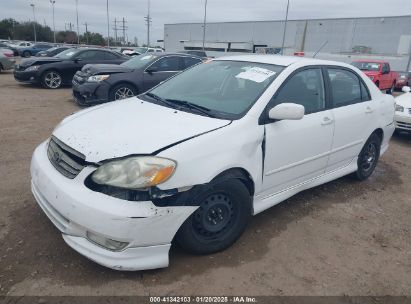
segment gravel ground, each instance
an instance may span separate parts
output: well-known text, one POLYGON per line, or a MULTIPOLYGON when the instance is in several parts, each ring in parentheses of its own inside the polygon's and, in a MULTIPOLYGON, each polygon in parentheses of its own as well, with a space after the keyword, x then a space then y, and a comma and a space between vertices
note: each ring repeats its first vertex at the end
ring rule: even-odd
POLYGON ((77 254, 66 245, 58 232, 36 204, 30 190, 29 164, 34 148, 51 133, 55 125, 64 117, 79 108, 72 101, 70 87, 52 91, 28 85, 17 84, 10 72, 2 72, 0 78, 0 204, 0 295, 239 295, 411 295, 411 135, 403 134, 394 136, 388 151, 381 160, 373 176, 365 182, 358 182, 346 177, 304 192, 253 218, 245 233, 236 244, 226 251, 208 256, 190 256, 178 248, 172 248, 169 268, 157 270, 126 273, 106 269, 77 254))

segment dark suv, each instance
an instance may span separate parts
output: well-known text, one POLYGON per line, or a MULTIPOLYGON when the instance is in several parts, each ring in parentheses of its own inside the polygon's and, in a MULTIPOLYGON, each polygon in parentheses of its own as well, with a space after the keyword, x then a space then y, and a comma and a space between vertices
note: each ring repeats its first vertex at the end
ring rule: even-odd
POLYGON ((91 105, 132 97, 148 90, 177 73, 197 64, 202 62, 202 58, 186 54, 162 53, 146 53, 132 58, 125 62, 119 65, 98 64, 85 66, 82 70, 76 73, 73 79, 73 95, 76 103, 82 106, 91 105))

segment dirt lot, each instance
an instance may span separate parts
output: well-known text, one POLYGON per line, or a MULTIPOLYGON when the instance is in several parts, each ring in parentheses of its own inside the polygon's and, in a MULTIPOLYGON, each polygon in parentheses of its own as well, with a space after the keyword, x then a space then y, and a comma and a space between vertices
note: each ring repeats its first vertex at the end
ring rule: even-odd
POLYGON ((71 90, 67 88, 53 91, 16 83, 10 72, 0 74, 0 245, 0 295, 183 295, 411 295, 411 136, 403 134, 394 136, 390 148, 380 162, 375 173, 368 181, 359 182, 343 178, 300 194, 253 218, 246 232, 234 246, 224 252, 209 256, 191 256, 176 247, 172 249, 169 269, 128 273, 116 272, 99 266, 76 253, 65 244, 57 230, 37 206, 30 190, 29 164, 34 147, 50 135, 55 125, 68 114, 78 109, 71 99, 71 90))

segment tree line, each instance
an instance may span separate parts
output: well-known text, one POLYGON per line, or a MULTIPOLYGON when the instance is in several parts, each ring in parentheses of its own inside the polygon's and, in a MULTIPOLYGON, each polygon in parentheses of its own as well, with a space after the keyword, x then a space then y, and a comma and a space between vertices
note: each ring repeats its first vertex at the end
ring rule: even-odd
MULTIPOLYGON (((27 21, 19 22, 11 18, 0 20, 0 39, 34 41, 34 22, 27 21)), ((80 36, 80 43, 86 43, 92 45, 106 45, 107 41, 100 33, 88 31, 80 36)), ((35 24, 37 41, 48 42, 53 42, 54 38, 53 31, 49 26, 40 24, 36 22, 35 24)), ((77 44, 77 33, 74 31, 64 31, 56 31, 56 43, 62 43, 77 44)), ((112 39, 110 39, 110 45, 114 45, 112 39)))

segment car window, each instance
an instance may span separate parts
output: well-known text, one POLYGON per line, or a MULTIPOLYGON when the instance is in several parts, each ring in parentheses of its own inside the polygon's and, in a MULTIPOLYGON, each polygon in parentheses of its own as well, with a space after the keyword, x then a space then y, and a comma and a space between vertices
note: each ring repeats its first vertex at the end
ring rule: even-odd
POLYGON ((183 57, 183 60, 185 68, 191 67, 192 66, 201 62, 201 59, 197 58, 189 57, 183 57))
POLYGON ((362 81, 360 81, 361 89, 361 97, 362 101, 367 101, 371 100, 371 97, 369 91, 366 87, 362 81))
POLYGON ((331 94, 333 99, 333 103, 334 107, 339 107, 360 102, 362 101, 361 86, 359 77, 354 73, 344 69, 328 68, 328 74, 330 79, 331 85, 331 94))
POLYGON ((115 60, 119 58, 114 54, 110 52, 104 52, 105 54, 105 59, 108 60, 115 60))
POLYGON ((274 97, 274 106, 283 103, 294 103, 302 105, 305 107, 305 113, 308 114, 320 111, 325 109, 325 96, 324 83, 321 68, 314 68, 310 69, 306 69, 296 73, 290 78, 289 78, 274 97))
POLYGON ((180 57, 174 56, 170 56, 168 57, 164 57, 153 63, 150 67, 155 68, 156 68, 158 72, 173 71, 177 71, 181 70, 180 65, 180 57))
POLYGON ((79 58, 85 60, 105 60, 105 52, 97 50, 89 50, 80 54, 77 58, 79 58))

